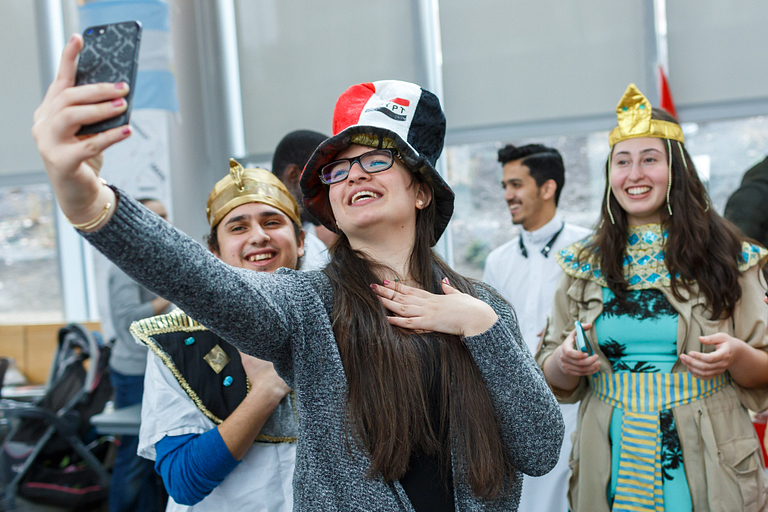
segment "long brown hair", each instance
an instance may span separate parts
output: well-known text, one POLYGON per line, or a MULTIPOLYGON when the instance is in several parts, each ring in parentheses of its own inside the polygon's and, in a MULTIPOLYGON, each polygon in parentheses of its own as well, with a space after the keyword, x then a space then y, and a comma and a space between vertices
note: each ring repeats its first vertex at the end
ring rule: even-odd
MULTIPOLYGON (((667 152, 672 149, 672 181, 669 199, 672 212, 671 217, 666 207, 661 209, 661 223, 668 232, 665 250, 665 262, 671 277, 671 289, 676 300, 685 301, 695 290, 693 285, 698 285, 698 291, 703 294, 714 319, 732 316, 735 305, 741 297, 738 263, 741 257, 741 236, 737 228, 725 220, 712 209, 706 189, 699 178, 693 162, 684 145, 662 139, 667 152), (688 297, 681 294, 684 289, 688 297)), ((628 283, 624 276, 622 264, 626 246, 628 224, 626 214, 614 197, 609 203, 615 224, 610 221, 607 200, 612 151, 606 163, 606 186, 601 212, 601 224, 597 229, 593 242, 583 249, 580 258, 597 253, 600 261, 600 268, 609 288, 619 300, 625 300, 628 283)), ((673 117, 663 110, 652 109, 652 118, 677 123, 673 117)))
MULTIPOLYGON (((504 449, 490 398, 477 365, 458 336, 436 333, 424 335, 391 326, 385 318, 388 314, 370 288, 370 283, 379 283, 383 271, 391 270, 351 248, 347 237, 342 233, 331 248, 332 259, 325 270, 331 281, 334 293, 333 328, 348 382, 347 418, 354 441, 371 455, 370 478, 380 474, 386 481, 400 480, 406 472, 411 454, 415 452, 437 457, 444 475, 450 473, 451 435, 455 436, 455 445, 466 466, 469 482, 475 495, 491 500, 508 491, 516 472, 504 449), (429 402, 433 396, 439 397, 437 404, 429 402)), ((441 295, 440 281, 445 277, 460 291, 477 296, 472 283, 449 268, 432 250, 436 209, 433 201, 417 213, 415 243, 410 255, 410 274, 424 290, 441 295)))

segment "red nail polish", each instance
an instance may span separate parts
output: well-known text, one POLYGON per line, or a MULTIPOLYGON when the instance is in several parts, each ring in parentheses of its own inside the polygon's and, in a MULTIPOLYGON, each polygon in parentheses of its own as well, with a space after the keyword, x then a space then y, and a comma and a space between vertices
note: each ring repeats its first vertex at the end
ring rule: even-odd
POLYGON ((388 280, 384 280, 383 283, 386 287, 387 286, 390 284, 390 281, 388 280))
POLYGON ((376 290, 377 286, 376 284, 370 284, 370 288, 374 290, 376 290))
POLYGON ((125 126, 122 130, 121 133, 125 135, 130 134, 131 130, 129 126, 125 126))
POLYGON ((119 83, 115 83, 115 88, 118 89, 123 89, 126 87, 126 83, 124 82, 117 82, 119 83))
POLYGON ((112 102, 111 102, 114 107, 119 107, 123 105, 124 104, 124 100, 121 98, 119 98, 112 100, 112 102))

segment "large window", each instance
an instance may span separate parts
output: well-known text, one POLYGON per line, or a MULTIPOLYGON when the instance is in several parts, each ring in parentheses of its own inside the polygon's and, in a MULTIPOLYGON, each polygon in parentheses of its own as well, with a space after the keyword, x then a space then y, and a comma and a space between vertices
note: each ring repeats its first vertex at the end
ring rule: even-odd
POLYGON ((0 323, 11 324, 59 322, 64 320, 55 228, 53 194, 48 184, 0 187, 0 323))
MULTIPOLYGON (((520 227, 512 225, 500 184, 501 167, 497 160, 497 150, 508 142, 518 145, 540 143, 556 148, 562 153, 566 167, 566 181, 560 201, 559 211, 566 221, 586 227, 594 227, 598 219, 604 188, 605 162, 609 151, 607 131, 583 135, 528 138, 510 141, 449 146, 446 150, 448 181, 456 193, 456 206, 452 226, 455 267, 462 274, 477 278, 481 278, 485 260, 489 252, 518 234, 520 227)), ((739 186, 743 172, 768 155, 768 117, 754 117, 744 119, 695 124, 689 123, 683 125, 687 148, 697 165, 697 169, 707 185, 715 210, 721 213, 731 193, 739 186)))

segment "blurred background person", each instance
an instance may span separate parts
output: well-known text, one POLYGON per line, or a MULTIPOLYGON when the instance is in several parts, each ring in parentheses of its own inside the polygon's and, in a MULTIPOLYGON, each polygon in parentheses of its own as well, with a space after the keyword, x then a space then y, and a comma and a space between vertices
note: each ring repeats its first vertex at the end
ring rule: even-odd
MULTIPOLYGON (((554 256, 563 248, 589 235, 589 229, 565 223, 556 210, 565 182, 565 171, 562 158, 558 150, 539 144, 531 144, 519 147, 508 145, 498 151, 498 159, 503 167, 502 187, 514 224, 522 227, 521 234, 491 252, 486 261, 482 280, 494 287, 514 308, 523 338, 531 353, 535 353, 547 321, 556 284, 562 273, 554 256)), ((571 434, 575 432, 578 404, 560 404, 566 429, 558 463, 550 473, 540 477, 525 476, 519 510, 563 512, 567 510, 568 460, 571 449, 571 434)))
POLYGON ((328 248, 336 238, 335 234, 317 222, 306 210, 303 205, 303 196, 299 183, 302 171, 312 153, 327 137, 320 133, 308 130, 299 130, 287 134, 276 147, 272 162, 272 171, 288 189, 297 201, 301 215, 302 224, 305 234, 305 252, 302 264, 302 270, 315 270, 324 268, 330 259, 328 248))
POLYGON ((768 247, 768 157, 748 170, 744 175, 740 185, 729 198, 725 207, 724 216, 742 230, 745 235, 761 243, 764 247, 768 247))
MULTIPOLYGON (((108 272, 108 290, 110 315, 115 334, 115 338, 110 357, 110 378, 115 394, 115 408, 118 409, 141 403, 144 387, 144 377, 147 359, 147 348, 137 343, 129 332, 130 323, 160 314, 169 309, 170 303, 137 283, 111 263, 108 272)), ((122 435, 113 470, 109 502, 111 512, 126 512, 139 510, 158 511, 162 492, 159 491, 157 477, 151 462, 137 455, 138 437, 134 435, 122 435)), ((154 199, 146 198, 138 201, 167 221, 167 211, 163 204, 154 199)))

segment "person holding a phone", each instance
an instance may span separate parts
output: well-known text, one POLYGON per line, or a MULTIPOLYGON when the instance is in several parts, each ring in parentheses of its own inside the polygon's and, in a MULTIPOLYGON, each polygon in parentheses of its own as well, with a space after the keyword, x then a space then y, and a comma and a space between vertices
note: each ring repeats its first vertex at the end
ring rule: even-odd
POLYGON ((445 119, 436 96, 416 85, 395 80, 353 85, 339 97, 334 113, 333 135, 314 151, 300 179, 306 208, 325 226, 340 234, 324 271, 298 272, 281 268, 273 274, 234 269, 97 177, 99 153, 131 134, 122 127, 85 140, 74 137, 81 124, 113 116, 125 91, 107 83, 73 88, 74 62, 82 40, 77 36, 65 47, 59 74, 36 113, 33 131, 61 209, 85 238, 130 275, 168 299, 244 353, 272 362, 279 376, 296 392, 299 432, 293 485, 295 510, 404 510, 409 511, 516 510, 523 474, 540 475, 552 469, 558 458, 564 427, 557 403, 520 336, 514 315, 507 302, 479 283, 472 283, 442 262, 431 250, 446 228, 453 210, 453 193, 434 168, 444 143, 445 119))
POLYGON ((768 505, 768 485, 758 441, 748 411, 768 408, 768 307, 760 300, 766 285, 760 270, 768 251, 750 243, 714 211, 685 146, 682 129, 674 118, 651 105, 632 83, 617 107, 618 125, 610 134, 611 151, 606 166, 606 185, 600 224, 594 236, 561 250, 557 258, 565 273, 557 287, 551 320, 536 358, 558 399, 566 403, 581 400, 577 433, 571 457, 570 507, 573 512, 621 510, 764 510, 768 505), (593 355, 575 348, 574 320, 581 323, 593 355))

